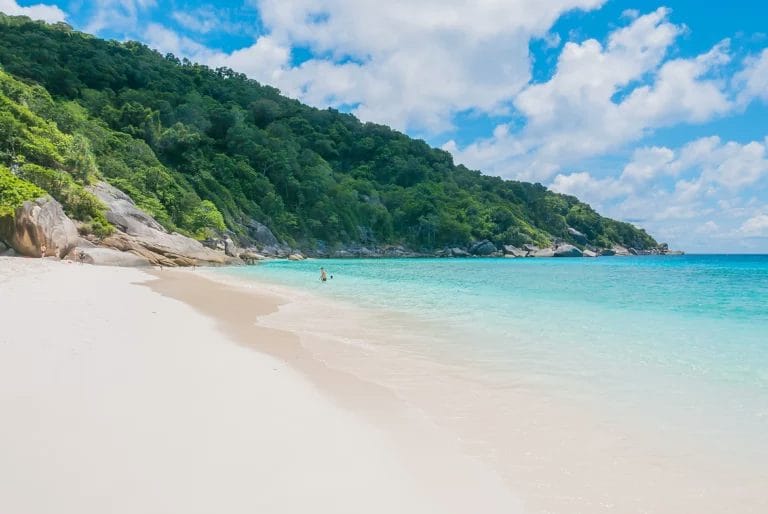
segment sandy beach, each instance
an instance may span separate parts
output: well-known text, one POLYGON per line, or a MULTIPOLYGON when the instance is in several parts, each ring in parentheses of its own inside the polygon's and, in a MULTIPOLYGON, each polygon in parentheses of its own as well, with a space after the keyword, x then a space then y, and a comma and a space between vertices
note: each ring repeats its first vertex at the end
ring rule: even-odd
MULTIPOLYGON (((649 418, 647 423, 604 416, 597 402, 570 402, 527 379, 496 381, 489 367, 484 373, 450 361, 450 347, 436 345, 442 355, 406 351, 408 341, 418 344, 424 327, 399 313, 361 308, 317 294, 204 269, 162 270, 99 267, 40 259, 0 258, 0 512, 17 514, 186 513, 463 513, 679 513, 764 512, 766 473, 761 464, 745 461, 737 441, 706 449, 663 427, 664 418, 649 418)), ((438 327, 427 327, 434 337, 444 337, 438 327)))
POLYGON ((265 294, 253 295, 245 303, 225 287, 194 275, 193 271, 163 272, 162 279, 133 269, 103 268, 36 259, 0 258, 0 413, 0 512, 22 514, 71 513, 306 513, 412 513, 521 512, 516 496, 489 467, 461 451, 449 435, 401 410, 388 392, 312 361, 292 334, 256 326, 257 317, 275 311, 279 298, 265 294), (375 422, 376 417, 389 420, 386 430, 375 422), (331 395, 334 387, 354 394, 331 395), (186 294, 188 304, 171 298, 186 294))

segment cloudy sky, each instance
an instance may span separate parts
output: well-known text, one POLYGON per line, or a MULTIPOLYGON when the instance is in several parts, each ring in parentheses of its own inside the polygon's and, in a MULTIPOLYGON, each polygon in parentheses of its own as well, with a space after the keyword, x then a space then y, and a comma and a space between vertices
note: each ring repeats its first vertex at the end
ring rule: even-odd
POLYGON ((503 177, 540 182, 555 190, 576 195, 607 215, 632 222, 672 245, 691 251, 768 252, 768 10, 768 3, 756 0, 709 2, 690 0, 239 0, 224 1, 154 0, 0 0, 0 11, 71 24, 78 29, 109 38, 139 40, 154 48, 214 66, 229 66, 309 104, 351 111, 363 120, 387 124, 452 152, 457 162, 503 177))

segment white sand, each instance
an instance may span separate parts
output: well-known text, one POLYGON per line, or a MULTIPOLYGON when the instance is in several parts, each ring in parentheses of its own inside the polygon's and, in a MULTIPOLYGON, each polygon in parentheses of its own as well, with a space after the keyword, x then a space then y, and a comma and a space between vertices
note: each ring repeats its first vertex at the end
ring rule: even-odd
POLYGON ((215 323, 183 303, 158 295, 139 283, 152 278, 140 271, 24 259, 0 258, 0 514, 157 514, 400 513, 518 513, 517 501, 493 472, 448 445, 441 445, 439 458, 433 459, 436 446, 431 440, 421 458, 409 455, 398 440, 366 419, 340 407, 282 361, 236 344, 218 332, 215 323))

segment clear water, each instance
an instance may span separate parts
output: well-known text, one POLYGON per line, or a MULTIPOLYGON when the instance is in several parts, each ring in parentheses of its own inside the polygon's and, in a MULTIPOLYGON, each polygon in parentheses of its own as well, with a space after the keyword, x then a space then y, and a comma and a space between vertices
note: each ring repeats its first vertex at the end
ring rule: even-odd
POLYGON ((468 359, 482 360, 492 355, 496 362, 514 364, 521 348, 561 357, 564 370, 572 367, 566 359, 575 358, 580 366, 590 362, 605 373, 607 367, 624 365, 659 373, 690 377, 715 385, 736 384, 768 393, 768 256, 689 256, 585 259, 466 259, 335 260, 293 262, 275 261, 251 267, 226 270, 230 273, 305 289, 364 306, 401 311, 422 320, 436 322, 442 327, 475 334, 464 350, 468 359), (319 284, 320 265, 334 277, 325 284, 319 284))
POLYGON ((650 390, 663 395, 671 382, 677 387, 720 389, 768 398, 768 256, 691 255, 687 256, 580 259, 475 259, 311 260, 300 262, 275 261, 225 272, 313 291, 362 306, 399 311, 440 328, 441 342, 469 362, 484 363, 500 370, 521 371, 576 388, 614 388, 647 396, 650 390), (320 265, 334 277, 325 284, 319 282, 320 265))
MULTIPOLYGON (((717 482, 752 480, 754 490, 760 491, 768 475, 753 465, 768 458, 768 314, 768 256, 684 256, 581 259, 447 259, 272 261, 255 266, 217 271, 243 279, 256 279, 311 292, 317 297, 346 302, 377 312, 397 313, 386 318, 392 325, 386 344, 432 360, 445 359, 477 372, 476 377, 493 381, 494 391, 509 390, 498 385, 535 388, 588 412, 600 412, 612 427, 623 424, 666 440, 673 446, 689 448, 684 457, 676 456, 682 469, 718 467, 722 472, 708 472, 714 499, 718 498, 717 482), (323 285, 318 278, 321 265, 334 277, 323 285), (706 465, 692 461, 693 457, 711 460, 706 465), (728 469, 724 459, 737 462, 728 469)), ((508 419, 514 419, 519 410, 513 402, 506 405, 508 419)), ((595 463, 591 460, 584 472, 591 473, 595 463)), ((439 380, 423 375, 416 380, 439 380)))

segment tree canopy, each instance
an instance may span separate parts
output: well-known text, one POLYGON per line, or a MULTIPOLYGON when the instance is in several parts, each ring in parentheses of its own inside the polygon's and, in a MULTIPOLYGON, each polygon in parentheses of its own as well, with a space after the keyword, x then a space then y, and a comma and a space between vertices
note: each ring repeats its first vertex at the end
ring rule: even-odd
POLYGON ((605 218, 572 196, 553 193, 541 185, 500 179, 454 164, 451 155, 382 125, 361 122, 353 116, 332 109, 320 110, 282 96, 279 91, 226 68, 214 69, 159 53, 139 43, 107 41, 75 31, 65 24, 49 25, 24 18, 0 15, 0 83, 0 166, 22 165, 21 178, 69 201, 64 206, 102 231, 98 205, 77 207, 81 187, 100 176, 124 191, 168 228, 201 238, 226 229, 247 242, 254 220, 264 224, 287 243, 309 249, 318 244, 404 244, 419 250, 466 244, 485 238, 497 244, 548 244, 554 237, 574 242, 568 227, 578 229, 594 246, 609 247, 616 243, 641 249, 657 246, 653 238, 635 226, 605 218))

